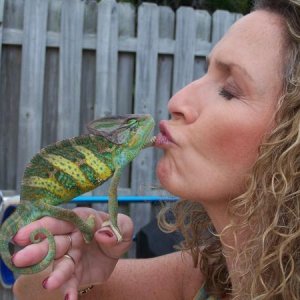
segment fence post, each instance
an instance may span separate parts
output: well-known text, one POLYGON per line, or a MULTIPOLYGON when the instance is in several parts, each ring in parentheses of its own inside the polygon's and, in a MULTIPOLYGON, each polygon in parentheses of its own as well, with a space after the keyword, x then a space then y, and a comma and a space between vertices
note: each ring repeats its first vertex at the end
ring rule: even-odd
POLYGON ((194 80, 198 79, 204 75, 206 71, 205 66, 206 68, 206 56, 209 54, 211 46, 210 39, 211 41, 211 15, 207 11, 201 10, 196 10, 195 12, 197 28, 196 35, 197 39, 196 44, 196 55, 194 65, 194 80))
POLYGON ((222 37, 228 30, 231 25, 238 19, 243 16, 241 15, 243 14, 232 13, 222 10, 217 10, 213 13, 212 20, 212 46, 214 46, 222 37))
MULTIPOLYGON (((42 147, 57 141, 57 133, 58 105, 58 99, 59 77, 59 47, 58 42, 56 47, 47 47, 45 66, 44 98, 43 103, 43 117, 42 140, 42 147)), ((47 29, 49 33, 59 36, 61 26, 60 22, 61 18, 61 0, 50 0, 48 10, 48 24, 47 29)))
MULTIPOLYGON (((143 3, 138 10, 138 30, 137 43, 136 66, 135 99, 135 113, 149 113, 154 115, 155 111, 156 86, 157 70, 158 47, 159 29, 159 10, 157 4, 143 3)), ((146 193, 150 190, 152 184, 153 172, 153 149, 146 149, 140 153, 138 157, 133 161, 132 178, 132 193, 142 195, 146 193)), ((135 204, 130 206, 131 215, 135 221, 135 226, 136 230, 150 221, 151 213, 151 208, 150 204, 135 204)))
POLYGON ((176 17, 176 39, 174 59, 173 87, 173 93, 175 93, 193 80, 194 61, 195 57, 196 37, 196 30, 195 13, 193 9, 189 7, 182 7, 177 10, 176 17))
MULTIPOLYGON (((119 52, 118 58, 118 62, 117 97, 117 114, 127 114, 133 112, 133 103, 132 99, 133 97, 134 77, 135 57, 134 53, 124 52, 119 52)), ((125 40, 130 38, 134 38, 135 34, 135 29, 136 17, 135 8, 132 4, 128 3, 118 3, 119 15, 119 39, 125 40)), ((130 184, 130 177, 131 175, 130 168, 129 166, 124 169, 123 174, 120 181, 120 187, 124 187, 129 188, 130 184)))
POLYGON ((48 6, 48 1, 40 0, 29 0, 24 2, 24 27, 23 34, 22 57, 21 82, 20 96, 19 121, 18 150, 18 158, 17 187, 19 185, 23 172, 25 166, 33 155, 39 150, 41 146, 43 99, 44 75, 46 44, 46 33, 48 6))
MULTIPOLYGON (((159 120, 165 119, 169 119, 169 114, 167 108, 167 104, 172 94, 172 80, 173 64, 174 60, 171 55, 162 55, 158 57, 158 63, 157 78, 160 78, 157 81, 157 93, 155 105, 155 109, 156 127, 154 131, 156 133, 158 132, 158 128, 159 120)), ((175 14, 170 7, 163 6, 159 8, 159 34, 160 40, 166 40, 167 44, 174 44, 175 26, 175 14)), ((154 159, 153 168, 161 156, 162 156, 163 152, 154 148, 154 159)), ((160 185, 154 173, 153 180, 156 187, 160 185)))
MULTIPOLYGON (((3 26, 3 20, 4 4, 4 0, 0 0, 0 61, 1 62, 2 46, 2 42, 3 26)), ((1 67, 1 63, 0 63, 0 67, 1 67)), ((1 71, 1 68, 0 69, 1 71)))
POLYGON ((57 138, 60 140, 69 137, 77 136, 79 133, 80 107, 81 68, 82 56, 83 26, 84 2, 80 0, 73 0, 71 1, 62 1, 61 24, 61 36, 59 68, 59 84, 58 107, 58 115, 57 138))
POLYGON ((118 55, 118 10, 116 2, 113 0, 102 0, 98 6, 98 18, 97 35, 96 58, 96 94, 95 113, 95 117, 106 116, 112 115, 116 113, 116 98, 118 55))

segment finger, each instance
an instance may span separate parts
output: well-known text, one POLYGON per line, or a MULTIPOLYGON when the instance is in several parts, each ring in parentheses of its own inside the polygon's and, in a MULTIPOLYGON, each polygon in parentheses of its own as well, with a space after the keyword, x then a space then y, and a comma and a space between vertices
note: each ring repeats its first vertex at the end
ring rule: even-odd
POLYGON ((62 286, 62 285, 70 280, 74 274, 75 270, 76 267, 80 258, 80 251, 76 250, 72 250, 66 255, 62 256, 59 260, 55 261, 54 267, 53 270, 47 280, 45 288, 52 290, 52 289, 56 289, 62 286))
MULTIPOLYGON (((28 266, 39 263, 47 254, 49 250, 49 245, 47 239, 44 239, 43 241, 37 244, 32 244, 19 251, 14 255, 12 259, 15 266, 19 267, 23 267, 28 266)), ((71 234, 67 235, 55 236, 56 252, 55 259, 62 257, 70 248, 71 244, 70 240, 68 236, 71 236, 71 234)), ((72 240, 72 246, 78 247, 78 246, 83 243, 77 240, 82 239, 81 235, 77 233, 74 233, 71 238, 72 240)))
POLYGON ((74 230, 74 225, 71 223, 61 220, 56 219, 49 217, 45 217, 33 222, 26 226, 21 228, 15 236, 14 235, 13 241, 19 245, 21 246, 25 246, 31 243, 30 238, 30 233, 36 229, 41 228, 45 228, 49 231, 56 235, 60 235, 65 234, 74 230))
POLYGON ((118 218, 118 225, 122 235, 123 240, 119 244, 112 230, 108 227, 104 227, 99 229, 95 234, 95 239, 98 244, 99 248, 107 257, 115 259, 120 257, 125 252, 129 249, 132 241, 133 231, 133 225, 132 220, 127 216, 119 213, 118 218))
MULTIPOLYGON (((72 223, 50 217, 44 217, 39 219, 19 229, 17 233, 13 238, 13 242, 21 246, 25 246, 31 243, 29 237, 31 232, 36 229, 41 228, 45 228, 51 232, 55 235, 61 235, 66 234, 73 231, 75 227, 72 223)), ((99 228, 101 225, 103 220, 107 219, 107 214, 103 212, 98 212, 90 208, 86 208, 80 207, 82 208, 76 208, 72 210, 77 214, 83 219, 87 219, 89 215, 93 214, 95 217, 95 224, 96 224, 95 228, 99 228)))
POLYGON ((49 275, 51 269, 50 267, 42 272, 30 275, 24 275, 18 276, 13 286, 13 293, 16 299, 31 300, 36 299, 64 299, 60 290, 55 290, 50 292, 50 291, 46 293, 42 285, 43 280, 49 275))
POLYGON ((77 300, 78 298, 78 288, 79 284, 78 280, 75 275, 73 275, 68 282, 64 284, 61 288, 62 291, 65 298, 63 299, 73 300, 77 300))

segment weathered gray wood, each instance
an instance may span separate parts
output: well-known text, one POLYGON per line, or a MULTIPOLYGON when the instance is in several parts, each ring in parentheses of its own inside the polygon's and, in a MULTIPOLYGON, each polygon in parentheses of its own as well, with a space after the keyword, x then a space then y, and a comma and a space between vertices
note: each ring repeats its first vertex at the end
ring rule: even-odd
MULTIPOLYGON (((117 95, 117 114, 127 114, 133 112, 133 106, 132 99, 133 93, 134 71, 134 55, 126 51, 119 53, 118 68, 118 73, 117 90, 119 91, 117 95)), ((119 33, 120 41, 129 37, 134 37, 135 33, 135 10, 134 6, 128 3, 119 3, 119 33)))
MULTIPOLYGON (((3 16, 4 4, 4 0, 0 0, 0 62, 1 62, 2 52, 2 42, 3 24, 3 16)), ((0 118, 5 116, 2 116, 3 112, 5 112, 5 108, 1 100, 0 103, 0 118)), ((4 179, 5 175, 4 170, 1 172, 0 170, 0 182, 4 179)), ((5 153, 6 152, 2 151, 0 153, 0 161, 4 159, 5 153)), ((0 94, 1 92, 1 87, 2 81, 0 81, 0 94)), ((3 145, 4 145, 4 143, 2 144, 2 139, 0 136, 0 143, 3 145)), ((1 63, 0 64, 0 75, 1 73, 1 63)), ((2 125, 0 120, 0 126, 1 124, 4 128, 4 124, 3 123, 2 125)), ((2 131, 0 127, 0 134, 2 134, 2 131)))
POLYGON ((231 13, 230 12, 222 10, 217 10, 217 11, 213 13, 212 20, 212 46, 214 46, 228 30, 233 23, 243 15, 239 14, 231 13))
POLYGON ((182 7, 177 10, 176 17, 176 42, 174 60, 173 87, 173 93, 175 93, 193 80, 194 61, 196 42, 196 25, 195 14, 193 9, 189 7, 182 7))
MULTIPOLYGON (((0 42, 2 45, 2 40, 3 24, 3 20, 4 4, 4 0, 0 0, 0 42)), ((2 47, 0 47, 0 60, 1 62, 1 57, 2 47)))
POLYGON ((57 135, 58 139, 75 136, 79 134, 80 106, 81 67, 82 61, 82 50, 84 3, 80 0, 73 0, 71 1, 62 1, 61 24, 61 38, 60 53, 59 76, 58 116, 57 135))
MULTIPOLYGON (((81 93, 80 122, 80 133, 87 133, 86 127, 87 123, 94 119, 95 90, 96 82, 96 55, 94 50, 83 50, 82 70, 81 93)), ((97 28, 97 24, 98 6, 95 1, 90 1, 85 5, 84 20, 84 35, 88 34, 96 36, 97 28)))
MULTIPOLYGON (((127 114, 133 112, 133 107, 134 81, 134 76, 135 58, 134 53, 128 52, 130 51, 119 52, 117 90, 118 90, 117 97, 117 114, 127 114)), ((119 3, 119 42, 122 40, 134 39, 136 42, 135 35, 135 31, 136 15, 134 6, 128 3, 119 3)), ((129 166, 124 169, 120 182, 118 193, 123 196, 126 192, 131 194, 130 184, 131 182, 131 166, 129 166)), ((119 211, 131 216, 130 208, 128 207, 121 206, 119 211)), ((135 257, 135 246, 133 245, 128 252, 128 257, 135 257)), ((120 42, 119 44, 119 51, 120 51, 120 42)))
MULTIPOLYGON (((57 141, 57 128, 58 106, 58 97, 59 75, 59 52, 58 48, 48 48, 46 53, 45 72, 44 94, 43 111, 42 143, 42 147, 57 141)), ((51 0, 49 3, 48 18, 48 22, 47 26, 48 32, 53 32, 58 34, 60 31, 61 7, 61 0, 51 0)))
MULTIPOLYGON (((118 61, 117 98, 117 114, 128 114, 133 112, 133 101, 132 101, 134 89, 134 67, 135 57, 133 53, 124 52, 120 52, 119 55, 118 61)), ((135 36, 135 21, 136 17, 135 10, 134 6, 128 3, 119 3, 119 39, 124 39, 135 36)), ((129 166, 124 169, 123 174, 120 181, 120 187, 125 188, 129 188, 130 186, 131 177, 130 166, 129 166)))
POLYGON ((1 287, 0 288, 0 300, 12 300, 16 299, 13 295, 11 290, 9 289, 5 289, 1 287))
MULTIPOLYGON (((3 24, 4 28, 23 29, 24 17, 24 0, 5 0, 4 3, 4 7, 3 24)), ((19 44, 22 44, 22 40, 21 43, 19 44)))
MULTIPOLYGON (((157 76, 159 79, 157 82, 157 92, 155 114, 156 122, 156 126, 154 132, 158 132, 158 125, 160 120, 169 118, 169 113, 167 107, 168 102, 171 97, 172 93, 172 82, 173 60, 173 56, 160 55, 158 59, 158 70, 157 76)), ((160 19, 159 26, 159 35, 160 39, 169 40, 173 40, 175 33, 175 15, 171 8, 165 7, 159 7, 159 15, 160 19)), ((154 163, 153 168, 155 167, 158 161, 163 154, 160 150, 154 149, 154 163)), ((155 185, 159 185, 154 171, 153 174, 153 181, 155 185)))
MULTIPOLYGON (((26 83, 31 94, 38 90, 37 85, 42 85, 43 104, 39 97, 33 108, 40 127, 34 137, 30 136, 28 143, 40 141, 42 146, 63 138, 76 135, 85 131, 84 126, 92 118, 105 115, 131 113, 151 113, 157 121, 168 117, 166 106, 171 94, 194 79, 200 77, 204 71, 204 61, 211 48, 211 17, 206 11, 196 11, 190 8, 182 8, 177 11, 176 20, 176 36, 174 32, 175 16, 170 9, 152 4, 144 4, 139 7, 137 23, 135 9, 129 4, 120 3, 116 4, 114 0, 103 0, 97 5, 96 1, 66 0, 49 0, 49 11, 47 21, 47 33, 43 28, 47 49, 45 63, 40 60, 40 68, 32 64, 39 70, 44 68, 45 75, 36 80, 36 72, 30 75, 31 80, 26 83), (33 90, 29 82, 34 85, 33 90)), ((25 0, 6 0, 4 8, 2 39, 2 49, 0 72, 0 188, 14 189, 16 184, 17 150, 23 146, 17 142, 19 106, 23 112, 25 107, 19 105, 20 83, 21 46, 28 37, 27 30, 23 31, 24 2, 27 6, 34 1, 45 4, 45 0, 30 0, 29 4, 25 0)), ((132 165, 123 175, 119 190, 120 195, 167 194, 162 190, 157 188, 159 184, 155 181, 154 166, 159 157, 158 153, 153 154, 153 148, 142 152, 132 165)), ((136 204, 121 209, 132 216, 137 230, 151 219, 151 209, 149 204, 136 204)), ((214 42, 223 36, 222 28, 227 28, 241 15, 231 14, 216 18, 213 37, 214 42)), ((42 52, 33 50, 32 56, 40 57, 42 52)), ((107 194, 107 186, 95 193, 107 194)), ((41 30, 41 26, 35 26, 33 32, 41 30)), ((95 208, 106 209, 106 205, 100 205, 95 208)), ((25 55, 21 63, 26 66, 25 55)), ((26 16, 28 21, 33 16, 26 16)), ((37 21, 31 20, 32 25, 37 21)))
POLYGON ((18 150, 18 161, 17 184, 19 184, 25 166, 36 152, 40 149, 41 145, 42 112, 43 100, 44 71, 45 63, 46 39, 46 31, 48 7, 48 0, 27 0, 24 6, 24 39, 22 49, 22 61, 21 84, 20 100, 19 121, 18 150))
MULTIPOLYGON (((106 116, 115 115, 117 106, 116 99, 117 79, 118 57, 118 8, 114 0, 103 0, 98 5, 97 33, 96 56, 96 92, 94 118, 98 118, 101 116, 106 116)), ((109 181, 95 190, 94 193, 99 194, 107 193, 109 181)))
MULTIPOLYGON (((143 3, 138 10, 138 27, 136 65, 135 100, 135 113, 149 113, 155 115, 156 84, 158 53, 159 23, 159 10, 156 4, 143 3)), ((151 190, 153 174, 153 149, 146 149, 133 161, 132 180, 132 189, 135 194, 143 195, 151 190)), ((132 204, 130 209, 131 211, 131 215, 135 221, 135 230, 137 230, 144 225, 150 220, 150 215, 151 209, 150 204, 132 204)))
MULTIPOLYGON (((15 189, 16 183, 18 136, 18 124, 19 102, 20 89, 21 59, 21 46, 7 46, 3 45, 2 50, 0 88, 0 146, 0 188, 15 189)), ((13 0, 9 1, 5 1, 4 6, 3 24, 4 30, 8 27, 15 28, 22 28, 23 24, 23 0, 13 0)))
POLYGON ((205 74, 206 68, 205 70, 206 64, 206 57, 209 53, 211 45, 210 42, 211 22, 211 18, 210 14, 206 11, 200 10, 196 10, 195 13, 197 27, 196 34, 197 41, 202 41, 202 45, 200 46, 204 47, 200 49, 196 49, 199 50, 197 52, 201 50, 205 47, 203 42, 207 42, 208 48, 204 49, 208 52, 204 55, 198 56, 196 56, 194 66, 194 73, 193 77, 195 81, 197 79, 199 78, 205 74))
POLYGON ((96 90, 95 113, 95 117, 112 115, 116 113, 116 90, 118 51, 118 9, 115 0, 103 0, 99 3, 98 12, 97 43, 96 64, 96 90))

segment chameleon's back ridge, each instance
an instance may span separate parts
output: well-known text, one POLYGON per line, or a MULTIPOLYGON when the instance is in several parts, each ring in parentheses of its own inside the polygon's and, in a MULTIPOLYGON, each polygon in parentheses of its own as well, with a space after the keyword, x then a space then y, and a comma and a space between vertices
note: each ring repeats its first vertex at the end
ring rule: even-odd
POLYGON ((30 242, 35 243, 40 242, 42 234, 48 241, 49 247, 47 255, 37 264, 22 268, 15 267, 12 263, 9 248, 10 241, 20 228, 45 216, 52 217, 70 222, 76 226, 82 233, 85 241, 90 243, 93 238, 95 222, 93 214, 85 222, 72 211, 57 206, 61 204, 67 203, 75 197, 92 190, 99 186, 112 177, 108 193, 110 198, 108 206, 110 219, 103 225, 110 226, 119 241, 123 240, 117 225, 117 188, 123 168, 134 159, 143 148, 153 145, 154 139, 149 136, 154 126, 154 121, 150 115, 127 115, 103 118, 91 122, 88 126, 89 134, 60 141, 44 148, 32 158, 25 169, 21 185, 20 197, 21 201, 16 210, 3 224, 0 231, 0 250, 1 256, 6 265, 14 272, 22 274, 30 274, 39 272, 48 267, 55 258, 56 248, 54 237, 46 228, 39 228, 30 233, 30 242))

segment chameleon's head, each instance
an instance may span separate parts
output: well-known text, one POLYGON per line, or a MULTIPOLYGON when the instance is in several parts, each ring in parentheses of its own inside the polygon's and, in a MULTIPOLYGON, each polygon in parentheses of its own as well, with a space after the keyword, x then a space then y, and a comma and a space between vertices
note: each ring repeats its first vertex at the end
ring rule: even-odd
POLYGON ((101 136, 113 143, 122 146, 122 147, 134 152, 139 152, 143 147, 151 142, 151 132, 154 126, 154 121, 151 115, 147 114, 133 114, 129 115, 115 116, 101 118, 93 121, 88 125, 88 130, 95 135, 101 136))

